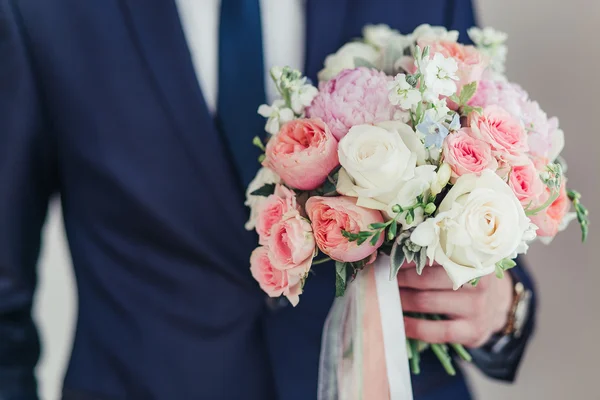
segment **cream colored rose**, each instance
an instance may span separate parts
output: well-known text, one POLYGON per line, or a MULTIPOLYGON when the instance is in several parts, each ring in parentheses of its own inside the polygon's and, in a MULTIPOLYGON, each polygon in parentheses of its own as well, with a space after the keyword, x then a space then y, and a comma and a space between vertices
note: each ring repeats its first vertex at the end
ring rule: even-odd
POLYGON ((411 235, 411 241, 418 245, 427 247, 427 253, 430 263, 436 262, 443 266, 453 283, 455 290, 464 284, 474 279, 494 272, 496 263, 506 258, 513 258, 527 249, 527 242, 535 238, 535 227, 526 215, 522 206, 509 186, 493 171, 486 170, 478 177, 472 173, 460 177, 441 203, 436 216, 420 224, 411 235))
POLYGON ((379 48, 382 48, 386 46, 391 38, 396 37, 401 37, 400 33, 396 29, 391 29, 388 25, 384 24, 378 24, 376 25, 368 25, 363 28, 363 36, 366 42, 375 46, 379 48))
MULTIPOLYGON (((342 168, 339 173, 337 190, 341 194, 358 198, 357 205, 368 208, 382 210, 389 216, 393 205, 398 204, 403 207, 415 205, 417 196, 427 192, 435 176, 435 165, 420 165, 425 163, 426 151, 416 133, 407 125, 397 121, 391 121, 370 125, 359 125, 352 127, 348 133, 339 143, 338 154, 342 168)), ((414 221, 408 225, 402 215, 399 221, 406 227, 422 222, 423 216, 417 209, 414 221)))
POLYGON ((345 69, 353 69, 357 67, 356 60, 358 58, 362 59, 376 66, 379 64, 380 58, 380 53, 371 45, 359 42, 352 42, 344 45, 335 53, 330 55, 325 58, 324 68, 318 73, 318 77, 319 81, 327 81, 332 78, 345 69))

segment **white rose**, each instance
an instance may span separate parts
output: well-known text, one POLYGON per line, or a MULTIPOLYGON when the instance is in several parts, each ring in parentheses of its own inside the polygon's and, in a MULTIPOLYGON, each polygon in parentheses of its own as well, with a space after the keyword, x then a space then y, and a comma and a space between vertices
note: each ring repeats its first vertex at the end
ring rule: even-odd
POLYGON ((251 193, 269 183, 280 183, 281 181, 280 177, 272 170, 263 166, 257 173, 254 179, 250 183, 246 191, 246 200, 244 204, 250 208, 250 217, 245 226, 245 230, 251 230, 255 228, 258 215, 258 209, 267 197, 251 195, 251 193))
POLYGON ((380 57, 379 52, 371 45, 359 42, 352 42, 346 44, 340 48, 337 52, 326 57, 324 67, 318 74, 319 81, 326 81, 334 77, 345 69, 352 69, 356 67, 355 60, 356 58, 360 58, 376 66, 378 65, 380 57))
MULTIPOLYGON (((384 211, 390 215, 392 206, 398 204, 404 208, 416 204, 416 197, 426 192, 435 178, 435 165, 421 165, 420 160, 425 164, 425 149, 415 132, 407 125, 398 121, 389 121, 371 125, 359 125, 352 127, 348 133, 339 143, 338 152, 340 163, 342 167, 338 177, 337 191, 341 194, 358 198, 357 205, 384 211)), ((421 222, 423 215, 416 212, 414 224, 421 222)), ((402 216, 399 220, 405 227, 409 225, 402 216)))
POLYGON ((490 170, 486 170, 478 177, 473 174, 461 176, 440 204, 437 215, 420 224, 411 235, 411 241, 418 245, 427 247, 427 254, 431 264, 433 260, 443 266, 453 283, 455 290, 464 284, 474 279, 494 272, 496 263, 506 258, 514 258, 519 253, 527 250, 526 242, 534 239, 536 228, 525 214, 522 206, 508 185, 496 174, 490 170))
POLYGON ((366 42, 380 48, 385 47, 388 43, 391 38, 398 36, 400 36, 400 34, 397 30, 391 29, 388 25, 384 24, 379 24, 375 25, 368 25, 363 28, 363 36, 366 42))

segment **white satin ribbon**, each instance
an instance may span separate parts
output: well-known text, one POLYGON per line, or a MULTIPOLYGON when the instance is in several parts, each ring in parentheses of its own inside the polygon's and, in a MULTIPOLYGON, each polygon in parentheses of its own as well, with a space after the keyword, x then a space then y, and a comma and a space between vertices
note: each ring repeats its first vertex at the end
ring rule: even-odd
POLYGON ((380 255, 375 263, 375 279, 383 332, 385 356, 390 393, 390 400, 413 400, 411 377, 409 366, 403 315, 398 285, 396 279, 390 280, 390 260, 388 256, 380 255))

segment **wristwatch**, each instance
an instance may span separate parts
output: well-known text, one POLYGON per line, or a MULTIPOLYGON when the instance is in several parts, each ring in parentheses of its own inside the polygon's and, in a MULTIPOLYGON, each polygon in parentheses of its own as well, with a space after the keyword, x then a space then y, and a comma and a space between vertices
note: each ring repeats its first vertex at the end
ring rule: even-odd
POLYGON ((492 352, 497 353, 501 352, 513 338, 519 338, 529 317, 532 292, 526 289, 521 282, 515 282, 513 289, 513 301, 508 315, 508 319, 506 324, 502 331, 501 336, 492 347, 492 352))

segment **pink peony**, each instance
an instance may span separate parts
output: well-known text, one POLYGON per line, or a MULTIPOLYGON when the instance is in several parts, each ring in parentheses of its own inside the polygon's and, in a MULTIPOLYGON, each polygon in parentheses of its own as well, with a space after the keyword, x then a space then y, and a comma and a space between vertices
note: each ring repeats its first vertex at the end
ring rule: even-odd
POLYGON ((499 106, 508 112, 517 119, 521 119, 522 115, 522 108, 528 98, 528 94, 517 84, 502 81, 484 80, 478 82, 477 90, 475 94, 468 103, 470 106, 485 108, 492 105, 499 106))
POLYGON ((312 103, 306 110, 307 115, 312 118, 321 118, 331 130, 332 134, 339 140, 346 135, 350 128, 355 125, 368 124, 392 120, 395 109, 388 100, 388 83, 393 79, 382 72, 367 68, 361 67, 353 69, 343 70, 334 78, 320 85, 319 93, 315 98, 312 103))
POLYGON ((252 253, 250 260, 251 267, 250 268, 252 275, 262 289, 268 296, 273 297, 286 296, 292 305, 296 306, 299 301, 299 296, 302 292, 302 276, 289 274, 287 270, 280 270, 274 267, 270 260, 268 247, 261 246, 255 249, 252 253))
POLYGON ((328 174, 339 164, 337 152, 338 143, 328 128, 322 121, 315 119, 298 119, 287 123, 282 127, 278 134, 270 139, 266 148, 266 157, 262 165, 275 171, 281 178, 283 182, 292 187, 303 190, 311 190, 316 188, 324 182, 328 174))
POLYGON ((497 106, 492 105, 485 108, 481 114, 474 112, 469 115, 468 122, 471 128, 472 136, 487 143, 491 146, 494 155, 499 159, 506 160, 523 157, 523 154, 528 151, 527 135, 520 122, 503 109, 497 106))
POLYGON ((526 207, 535 203, 536 201, 544 191, 545 186, 540 178, 539 173, 532 160, 526 159, 524 163, 520 165, 513 165, 509 175, 508 183, 511 188, 522 205, 526 207))
POLYGON ((311 197, 306 204, 306 210, 311 222, 317 244, 321 251, 336 260, 344 262, 356 262, 373 255, 382 244, 385 236, 382 234, 375 246, 371 245, 369 239, 359 246, 356 241, 352 242, 342 235, 342 230, 354 233, 369 230, 369 224, 385 222, 379 211, 360 207, 356 205, 356 199, 342 196, 343 197, 311 197))
POLYGON ((458 132, 448 135, 443 144, 443 151, 444 161, 449 164, 452 170, 451 182, 454 183, 458 177, 464 174, 474 173, 479 176, 483 170, 488 169, 495 171, 498 167, 498 163, 492 154, 491 147, 488 143, 477 139, 471 136, 471 130, 468 128, 462 128, 458 132))
POLYGON ((296 211, 291 215, 284 218, 272 226, 268 244, 270 251, 269 256, 274 267, 280 270, 288 270, 289 274, 304 276, 310 268, 315 250, 315 239, 309 221, 304 218, 296 211))
MULTIPOLYGON (((566 191, 566 183, 564 179, 563 181, 558 198, 548 207, 544 210, 530 217, 533 223, 538 226, 537 235, 541 237, 554 237, 561 228, 564 219, 570 208, 570 201, 568 198, 566 191)), ((547 187, 537 203, 542 204, 547 201, 551 193, 547 187)))
POLYGON ((296 198, 295 193, 284 186, 279 184, 276 184, 274 194, 268 196, 260 206, 258 212, 258 217, 256 223, 256 230, 259 236, 259 243, 262 245, 266 245, 271 234, 271 230, 272 226, 282 220, 285 214, 292 212, 298 212, 299 208, 296 202, 296 198))
POLYGON ((456 42, 448 40, 426 39, 417 41, 419 45, 423 50, 426 46, 430 46, 430 53, 433 57, 437 52, 448 58, 452 58, 456 60, 458 67, 457 75, 460 80, 457 82, 458 94, 463 86, 470 83, 481 79, 484 71, 487 67, 489 63, 489 59, 473 46, 460 44, 456 42))
POLYGON ((537 102, 530 101, 523 103, 522 112, 522 117, 525 128, 528 132, 528 142, 531 154, 537 156, 549 157, 553 161, 561 151, 564 144, 563 132, 558 128, 558 119, 554 117, 549 119, 546 113, 542 110, 537 102))

